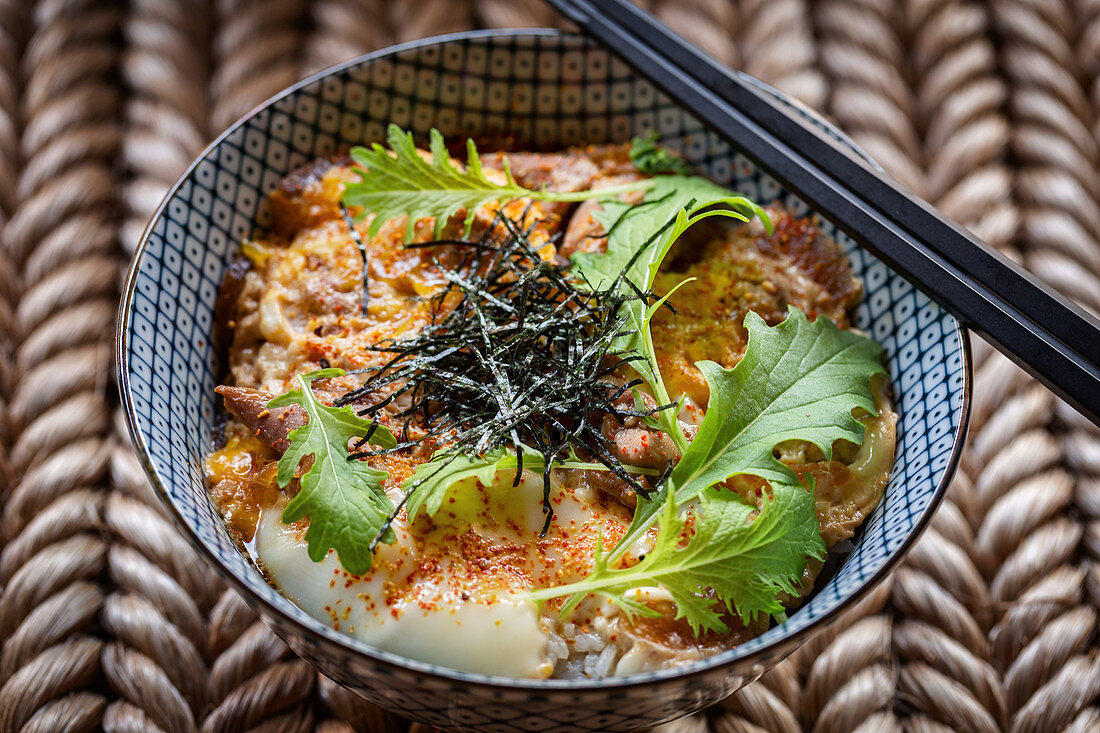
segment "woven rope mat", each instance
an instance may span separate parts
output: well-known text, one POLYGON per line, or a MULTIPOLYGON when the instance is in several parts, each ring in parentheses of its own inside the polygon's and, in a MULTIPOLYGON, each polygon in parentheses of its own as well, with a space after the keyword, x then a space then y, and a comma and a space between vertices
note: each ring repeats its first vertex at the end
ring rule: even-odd
MULTIPOLYGON (((335 687, 290 653, 200 561, 171 527, 151 494, 122 429, 111 380, 110 345, 121 273, 155 204, 205 141, 258 102, 317 68, 396 42, 471 27, 554 25, 555 17, 535 0, 135 0, 118 4, 88 0, 0 1, 0 416, 0 641, 0 733, 23 731, 405 731, 410 726, 335 687)), ((970 444, 948 499, 902 568, 844 621, 713 711, 666 726, 665 733, 757 731, 1083 731, 1100 729, 1100 653, 1097 642, 1100 568, 1100 434, 997 353, 978 342, 970 444)), ((832 117, 898 179, 1086 307, 1100 310, 1100 1, 1031 0, 984 3, 961 0, 651 0, 650 10, 722 60, 763 78, 832 117)))

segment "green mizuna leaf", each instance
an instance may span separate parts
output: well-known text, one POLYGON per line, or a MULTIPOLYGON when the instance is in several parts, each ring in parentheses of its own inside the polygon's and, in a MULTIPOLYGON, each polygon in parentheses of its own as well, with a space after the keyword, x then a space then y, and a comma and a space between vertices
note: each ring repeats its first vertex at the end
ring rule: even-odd
POLYGON ((532 593, 536 601, 572 593, 573 597, 562 610, 567 613, 579 599, 592 592, 607 597, 630 615, 652 612, 632 595, 635 589, 659 586, 668 592, 676 606, 676 618, 684 618, 698 635, 700 629, 727 631, 720 611, 738 614, 746 625, 763 613, 782 618, 785 610, 779 600, 781 593, 795 594, 808 557, 822 558, 825 551, 816 519, 814 497, 805 487, 784 485, 763 499, 760 508, 747 503, 731 492, 707 491, 701 503, 701 512, 688 542, 683 542, 685 524, 671 496, 663 502, 658 534, 652 549, 636 564, 627 568, 612 568, 603 557, 591 574, 577 583, 532 593))
MULTIPOLYGON (((408 518, 413 518, 422 511, 431 517, 439 511, 448 492, 457 484, 465 479, 476 478, 485 487, 493 484, 497 473, 504 472, 514 474, 518 467, 517 455, 513 452, 502 449, 477 457, 455 454, 444 455, 418 466, 401 485, 407 496, 406 511, 408 518)), ((609 470, 602 464, 572 460, 555 460, 554 467, 566 469, 587 470, 609 470)), ((543 471, 545 464, 545 456, 526 448, 523 458, 523 469, 539 472, 543 471)), ((632 473, 655 475, 656 470, 636 467, 625 467, 632 473)))
MULTIPOLYGON (((396 446, 395 438, 389 431, 355 415, 350 407, 334 408, 321 403, 313 393, 311 383, 315 380, 345 375, 343 370, 329 368, 297 376, 299 387, 273 399, 268 407, 280 407, 296 404, 303 408, 308 416, 308 422, 290 433, 290 446, 278 463, 277 480, 280 487, 288 486, 303 459, 312 455, 313 462, 300 478, 300 491, 287 503, 281 520, 288 524, 307 516, 311 519, 306 534, 309 557, 316 562, 322 560, 330 549, 335 549, 342 565, 349 573, 362 574, 371 567, 373 541, 385 525, 393 506, 381 485, 387 474, 371 467, 363 461, 348 459, 348 442, 370 436, 369 442, 383 449, 396 446)), ((391 531, 384 541, 393 542, 391 531)))
POLYGON ((744 320, 750 336, 745 356, 730 370, 712 362, 698 362, 711 392, 707 412, 692 443, 670 476, 680 503, 699 494, 705 488, 739 474, 754 474, 773 484, 797 484, 796 475, 773 455, 775 445, 792 439, 814 443, 828 460, 832 457, 834 441, 842 440, 859 445, 864 437, 864 425, 852 415, 857 407, 876 415, 874 399, 868 385, 873 376, 884 372, 881 345, 853 331, 838 329, 829 318, 820 317, 811 322, 798 309, 791 306, 787 320, 771 328, 753 311, 744 320))
MULTIPOLYGON (((530 190, 516 183, 505 158, 503 169, 504 183, 496 182, 485 176, 474 141, 468 138, 465 170, 461 170, 452 162, 441 133, 433 127, 429 136, 430 161, 420 156, 411 133, 391 123, 387 130, 387 148, 375 143, 369 148, 359 146, 352 148, 351 155, 362 181, 347 183, 342 200, 345 205, 361 207, 365 213, 375 213, 368 234, 374 236, 385 221, 404 216, 408 217, 406 239, 411 239, 415 222, 425 218, 434 218, 434 236, 438 238, 448 220, 460 210, 465 210, 464 231, 469 234, 477 208, 491 202, 524 197, 553 201, 581 201, 596 195, 587 191, 565 193, 530 190)), ((648 188, 652 184, 647 180, 600 191, 599 195, 611 195, 616 192, 648 188)))
POLYGON ((475 478, 485 486, 491 486, 498 471, 515 470, 517 463, 515 454, 499 449, 482 457, 468 457, 464 455, 451 455, 419 465, 402 485, 409 498, 406 505, 406 514, 411 520, 422 510, 429 516, 436 514, 440 509, 448 490, 460 481, 475 478))
MULTIPOLYGON (((602 253, 578 253, 572 257, 574 270, 596 291, 616 284, 627 291, 648 292, 664 259, 674 243, 693 224, 713 216, 720 216, 746 222, 754 215, 760 217, 767 231, 771 233, 771 223, 763 209, 754 202, 702 177, 673 175, 655 178, 653 188, 648 191, 640 204, 628 204, 616 198, 601 200, 602 210, 594 216, 608 234, 606 250, 602 253)), ((650 329, 650 321, 661 303, 648 303, 640 297, 628 301, 622 306, 629 326, 613 345, 617 351, 638 353, 646 358, 633 364, 635 369, 647 383, 660 404, 671 402, 660 375, 650 329)), ((675 423, 675 412, 664 409, 659 416, 663 429, 672 436, 682 451, 686 447, 686 440, 675 423)))
POLYGON ((662 173, 675 173, 685 175, 691 175, 691 166, 684 160, 671 154, 665 149, 657 144, 658 134, 654 129, 649 135, 632 138, 630 156, 633 163, 644 174, 651 175, 662 173))
POLYGON ((670 247, 683 230, 677 231, 676 221, 679 214, 689 215, 725 202, 735 207, 736 218, 746 222, 753 213, 764 214, 756 204, 707 179, 696 176, 671 175, 654 178, 652 186, 645 194, 640 203, 628 203, 599 191, 602 210, 594 214, 597 221, 608 234, 606 250, 602 253, 584 252, 572 255, 573 268, 585 277, 595 291, 614 283, 621 274, 640 289, 648 289, 670 247))
MULTIPOLYGON (((834 442, 841 439, 859 445, 864 439, 864 427, 852 414, 857 407, 877 415, 869 384, 873 375, 884 372, 881 345, 853 331, 838 329, 829 319, 820 316, 811 323, 799 309, 790 307, 788 318, 776 327, 769 327, 758 314, 750 312, 744 322, 750 336, 744 357, 730 370, 712 362, 697 362, 710 388, 709 404, 699 430, 668 478, 677 507, 701 494, 705 489, 742 473, 762 477, 776 490, 783 486, 802 486, 794 472, 774 456, 775 445, 792 439, 816 444, 827 459, 832 457, 834 442)), ((626 537, 613 554, 620 555, 629 544, 644 534, 661 508, 659 501, 640 499, 626 537)))
POLYGON ((375 215, 368 232, 373 237, 385 221, 408 215, 407 238, 411 238, 415 221, 424 218, 434 218, 434 235, 438 237, 449 218, 459 210, 466 208, 465 231, 469 231, 477 208, 491 201, 530 195, 530 191, 516 184, 506 165, 504 172, 506 183, 502 184, 491 181, 484 175, 476 148, 472 140, 468 140, 466 169, 462 171, 453 164, 441 134, 435 129, 431 130, 429 141, 431 160, 426 160, 419 154, 412 134, 391 123, 387 131, 388 150, 375 142, 370 148, 356 147, 351 150, 352 160, 360 166, 361 182, 346 184, 343 202, 350 206, 359 206, 375 215))
POLYGON ((876 413, 868 382, 883 370, 880 345, 862 335, 838 329, 824 316, 811 322, 793 306, 786 321, 772 328, 751 311, 744 321, 750 335, 745 355, 732 370, 710 362, 698 362, 710 388, 710 400, 701 426, 667 480, 663 497, 639 498, 633 521, 616 547, 598 562, 593 573, 581 582, 536 593, 537 601, 572 593, 564 608, 573 608, 586 594, 596 592, 616 599, 637 586, 660 585, 672 595, 680 615, 696 628, 722 628, 714 603, 701 589, 712 588, 719 603, 748 621, 760 612, 781 616, 780 593, 793 593, 808 557, 822 557, 825 549, 815 515, 812 487, 803 485, 793 471, 774 456, 774 446, 791 439, 812 442, 830 459, 835 440, 862 443, 865 428, 851 413, 857 408, 876 413), (758 507, 715 485, 742 473, 766 478, 771 488, 758 507), (628 569, 614 569, 613 564, 658 518, 662 517, 656 544, 643 561, 628 569), (693 537, 682 549, 679 507, 698 496, 701 510, 693 537))

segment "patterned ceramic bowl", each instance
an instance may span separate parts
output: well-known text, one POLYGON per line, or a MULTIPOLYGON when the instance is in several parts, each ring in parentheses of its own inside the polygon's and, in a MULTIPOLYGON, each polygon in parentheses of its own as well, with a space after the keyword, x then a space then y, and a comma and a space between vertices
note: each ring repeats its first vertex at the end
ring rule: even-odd
MULTIPOLYGON (((707 707, 760 675, 867 592, 893 566, 927 523, 954 470, 966 422, 969 381, 969 345, 957 322, 895 273, 828 224, 867 290, 855 322, 885 346, 899 417, 897 455, 884 501, 866 521, 853 551, 837 571, 787 622, 732 650, 683 668, 616 679, 592 681, 529 681, 474 675, 413 661, 365 645, 318 622, 277 592, 234 544, 206 495, 201 467, 217 418, 215 361, 211 345, 215 297, 226 266, 242 238, 270 222, 265 197, 293 167, 346 146, 381 140, 389 121, 424 135, 433 125, 450 137, 510 133, 541 146, 621 141, 656 128, 664 144, 681 151, 699 172, 765 203, 775 199, 805 214, 808 207, 617 59, 585 40, 550 32, 497 32, 434 38, 372 54, 299 83, 233 126, 207 149, 171 191, 148 228, 129 275, 119 326, 118 354, 121 389, 135 445, 157 490, 201 553, 232 582, 281 637, 328 676, 393 711, 434 725, 457 725, 480 731, 628 730, 661 722, 707 707)), ((815 118, 814 122, 850 146, 837 132, 815 118)))

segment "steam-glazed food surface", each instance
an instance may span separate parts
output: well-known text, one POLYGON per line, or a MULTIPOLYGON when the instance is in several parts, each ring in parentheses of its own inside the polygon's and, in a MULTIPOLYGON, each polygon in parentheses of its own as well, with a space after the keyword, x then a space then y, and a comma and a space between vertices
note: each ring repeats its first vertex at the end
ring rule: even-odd
MULTIPOLYGON (((718 187, 684 173, 673 156, 637 143, 544 153, 487 153, 463 165, 420 151, 416 157, 435 171, 476 172, 503 192, 441 216, 400 215, 354 187, 386 174, 381 158, 319 160, 291 175, 273 195, 271 233, 241 244, 241 261, 228 270, 216 311, 227 370, 221 393, 228 414, 222 437, 204 464, 211 497, 234 534, 274 585, 306 611, 343 632, 408 657, 485 674, 532 678, 624 675, 688 662, 733 646, 762 631, 810 590, 828 550, 850 538, 881 499, 893 458, 896 420, 874 344, 847 329, 862 290, 838 247, 811 220, 774 207, 755 214, 741 203, 697 197, 675 204, 687 186, 718 187), (560 365, 593 367, 585 388, 604 399, 566 408, 543 376, 560 365), (498 395, 506 407, 458 405, 468 395, 498 395), (800 401, 776 387, 787 376, 804 392, 800 401), (775 547, 796 548, 773 563, 775 547), (804 425, 789 416, 804 408, 804 425)), ((390 150, 374 151, 401 165, 403 151, 391 141, 390 150)), ((450 190, 437 181, 437 200, 450 190)))

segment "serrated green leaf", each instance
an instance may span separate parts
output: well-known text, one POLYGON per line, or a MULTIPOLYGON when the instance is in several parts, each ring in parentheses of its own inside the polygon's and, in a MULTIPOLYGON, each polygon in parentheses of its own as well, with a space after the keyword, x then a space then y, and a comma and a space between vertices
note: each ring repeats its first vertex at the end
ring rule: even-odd
MULTIPOLYGON (((574 270, 596 291, 618 284, 623 292, 648 292, 664 259, 677 239, 694 224, 712 216, 720 216, 747 222, 753 216, 759 216, 769 234, 772 226, 766 212, 755 203, 707 179, 696 176, 673 175, 656 178, 640 204, 628 204, 616 198, 601 199, 602 210, 593 215, 608 234, 605 251, 601 253, 577 253, 572 258, 574 270)), ((612 346, 617 351, 638 353, 646 358, 632 364, 662 405, 671 402, 660 375, 650 329, 650 321, 660 303, 651 304, 640 298, 625 301, 620 312, 626 317, 628 326, 612 346)), ((657 416, 663 430, 671 436, 681 451, 686 447, 686 440, 675 421, 675 414, 665 409, 657 416)))
POLYGON ((532 599, 539 601, 572 593, 574 599, 592 592, 607 597, 629 613, 637 613, 641 603, 629 595, 636 589, 658 585, 668 591, 676 606, 676 618, 684 618, 697 634, 700 630, 727 631, 721 611, 738 614, 747 625, 761 614, 782 615, 784 610, 778 599, 780 593, 795 593, 808 557, 822 557, 825 550, 818 527, 813 496, 804 486, 780 486, 756 508, 732 492, 710 489, 705 495, 691 540, 682 545, 684 523, 673 500, 665 501, 654 546, 639 563, 627 568, 613 568, 603 563, 581 582, 532 593, 532 599))
POLYGON ((658 145, 658 133, 654 130, 649 135, 634 137, 631 142, 630 157, 635 166, 644 174, 651 175, 662 173, 675 173, 686 175, 691 174, 691 166, 683 159, 670 154, 669 151, 658 145))
POLYGON ((669 591, 677 605, 677 613, 696 628, 722 628, 714 605, 701 602, 699 588, 713 588, 721 603, 747 621, 762 612, 782 617, 781 593, 794 594, 807 557, 822 557, 825 549, 814 510, 812 486, 803 485, 792 470, 773 456, 775 446, 791 439, 812 442, 829 458, 837 439, 861 444, 865 428, 851 413, 859 407, 874 415, 876 410, 868 382, 883 370, 880 345, 862 335, 839 329, 823 316, 811 322, 793 306, 786 321, 773 328, 751 311, 744 321, 750 335, 744 358, 730 370, 708 361, 699 363, 710 388, 710 402, 697 433, 670 474, 663 496, 650 499, 639 496, 633 521, 602 567, 580 583, 538 592, 538 600, 574 593, 566 605, 575 605, 585 592, 623 593, 629 588, 658 583, 669 591), (750 525, 745 524, 758 507, 745 503, 736 493, 714 487, 739 473, 759 476, 769 483, 771 493, 750 525), (658 518, 662 517, 655 547, 642 562, 630 569, 609 570, 658 518), (677 508, 701 496, 701 514, 689 544, 677 549, 682 525, 677 508))
MULTIPOLYGON (((792 439, 815 443, 829 459, 836 440, 862 444, 864 428, 851 412, 859 407, 874 415, 877 411, 868 385, 873 376, 884 371, 879 343, 852 331, 838 329, 830 320, 821 316, 811 323, 799 309, 790 307, 788 318, 776 327, 769 327, 757 313, 749 312, 744 323, 750 335, 744 357, 730 370, 712 362, 698 362, 710 389, 710 401, 699 430, 668 478, 678 506, 712 486, 740 474, 756 475, 768 481, 773 487, 802 485, 792 470, 773 456, 775 445, 792 439)), ((640 499, 620 553, 648 529, 660 508, 660 501, 640 499)))
POLYGON ((358 206, 376 215, 369 226, 369 235, 374 236, 385 221, 408 215, 406 238, 411 238, 415 221, 426 218, 434 218, 434 234, 437 238, 450 217, 461 209, 466 209, 465 231, 469 232, 476 208, 491 201, 528 195, 532 192, 516 184, 509 171, 505 168, 506 184, 492 182, 485 176, 473 140, 468 141, 466 171, 461 171, 452 163, 441 134, 433 128, 429 140, 431 160, 427 162, 418 152, 412 134, 391 123, 387 130, 387 149, 377 143, 368 148, 356 147, 351 150, 352 160, 360 167, 361 181, 346 184, 343 201, 348 206, 358 206))
POLYGON ((515 470, 517 464, 516 455, 502 449, 480 457, 470 457, 463 455, 450 455, 419 465, 403 483, 403 488, 408 498, 406 505, 407 516, 411 519, 423 510, 430 517, 439 511, 447 493, 458 482, 474 477, 485 486, 491 486, 498 471, 515 470))
MULTIPOLYGON (((448 220, 460 210, 465 210, 464 231, 468 236, 477 209, 491 202, 524 197, 553 201, 581 201, 597 194, 587 191, 565 193, 530 190, 516 183, 505 158, 503 172, 506 180, 503 184, 492 181, 484 173, 473 139, 468 139, 465 170, 461 170, 452 162, 441 133, 433 128, 429 135, 430 160, 425 160, 418 151, 412 134, 391 123, 387 129, 387 148, 375 143, 370 148, 359 146, 351 148, 351 157, 358 166, 361 181, 346 184, 342 200, 345 205, 361 207, 365 212, 375 214, 368 231, 370 236, 376 235, 384 222, 404 216, 408 217, 406 240, 411 239, 416 221, 427 218, 434 219, 434 236, 438 238, 448 220)), ((599 191, 598 195, 612 195, 616 192, 647 188, 652 184, 647 180, 599 191)))
POLYGON ((772 328, 757 313, 749 312, 744 322, 750 337, 744 357, 730 370, 712 362, 698 362, 710 389, 708 409, 693 442, 670 476, 681 504, 704 489, 738 474, 754 474, 772 483, 799 483, 792 470, 772 455, 775 445, 792 439, 814 443, 829 460, 837 439, 860 445, 864 436, 864 425, 852 415, 857 407, 876 415, 874 399, 868 385, 874 375, 885 372, 880 344, 854 331, 838 329, 829 318, 819 317, 811 323, 799 309, 790 306, 787 320, 772 328))
MULTIPOLYGON (((300 491, 286 504, 281 520, 288 524, 309 515, 310 520, 306 535, 309 556, 315 563, 321 560, 334 548, 342 565, 350 573, 361 574, 370 569, 372 557, 371 542, 381 531, 394 507, 381 485, 387 474, 359 460, 348 461, 348 442, 370 436, 369 442, 377 447, 393 448, 397 441, 389 431, 357 416, 349 407, 330 407, 320 402, 311 390, 313 380, 345 375, 343 370, 332 368, 297 376, 299 387, 273 399, 268 407, 299 405, 308 415, 308 422, 289 434, 290 446, 278 463, 277 484, 284 489, 288 486, 303 459, 312 455, 313 462, 300 478, 300 491)), ((391 531, 384 541, 394 541, 391 531)))

